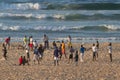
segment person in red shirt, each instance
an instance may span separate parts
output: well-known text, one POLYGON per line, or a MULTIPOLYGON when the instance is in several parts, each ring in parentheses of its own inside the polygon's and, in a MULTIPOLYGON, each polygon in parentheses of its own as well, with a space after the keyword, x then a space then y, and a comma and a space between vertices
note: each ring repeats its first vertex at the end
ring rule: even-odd
POLYGON ((5 39, 5 41, 6 47, 7 45, 9 50, 10 46, 10 37, 9 37, 5 39))
POLYGON ((23 64, 23 60, 22 55, 19 59, 19 65, 22 65, 23 64))

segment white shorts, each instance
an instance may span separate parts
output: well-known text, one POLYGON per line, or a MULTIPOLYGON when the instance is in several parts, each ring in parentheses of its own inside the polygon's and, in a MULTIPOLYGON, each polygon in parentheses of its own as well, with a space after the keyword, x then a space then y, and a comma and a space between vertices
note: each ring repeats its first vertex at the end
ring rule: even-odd
POLYGON ((58 60, 58 57, 54 57, 54 60, 58 60))

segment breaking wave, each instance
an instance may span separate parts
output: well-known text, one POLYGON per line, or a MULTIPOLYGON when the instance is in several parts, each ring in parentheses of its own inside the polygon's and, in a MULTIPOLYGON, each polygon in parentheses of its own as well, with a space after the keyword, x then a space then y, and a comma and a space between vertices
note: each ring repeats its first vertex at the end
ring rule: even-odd
POLYGON ((108 15, 102 14, 98 14, 100 13, 91 15, 83 14, 48 14, 50 15, 46 14, 31 14, 33 13, 28 14, 30 13, 26 14, 28 13, 22 14, 24 13, 20 14, 8 13, 0 13, 0 18, 5 19, 3 18, 7 19, 5 18, 10 19, 20 19, 18 20, 23 19, 32 19, 30 20, 35 19, 47 19, 45 20, 49 19, 53 19, 64 20, 98 20, 102 19, 109 20, 120 20, 120 14, 113 14, 109 15, 108 13, 108 15))
POLYGON ((33 30, 37 31, 35 30, 40 31, 64 31, 68 30, 77 31, 75 30, 82 31, 119 31, 120 29, 120 27, 116 25, 105 25, 91 26, 76 26, 78 27, 74 26, 73 27, 65 26, 30 26, 32 27, 28 26, 6 26, 2 24, 0 24, 0 30, 10 30, 14 31, 12 30, 16 31, 20 31, 23 30, 21 31, 26 30, 31 30, 35 31, 33 30))
POLYGON ((30 2, 32 1, 22 2, 11 2, 7 1, 10 3, 8 3, 4 1, 5 2, 1 2, 0 5, 1 9, 9 9, 13 10, 11 9, 24 10, 33 9, 37 10, 41 9, 48 10, 119 10, 120 8, 120 4, 118 3, 76 3, 78 2, 73 3, 67 2, 69 3, 64 3, 60 2, 62 3, 48 2, 43 2, 45 1, 41 2, 37 1, 30 2))

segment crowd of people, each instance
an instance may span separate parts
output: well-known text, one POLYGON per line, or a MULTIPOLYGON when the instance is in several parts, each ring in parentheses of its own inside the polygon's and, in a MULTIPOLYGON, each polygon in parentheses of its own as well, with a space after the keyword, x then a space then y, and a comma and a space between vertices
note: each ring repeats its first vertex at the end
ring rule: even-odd
MULTIPOLYGON (((84 47, 84 45, 80 45, 80 46, 79 50, 75 49, 74 48, 72 44, 72 39, 70 35, 69 35, 67 39, 67 42, 68 48, 66 48, 66 43, 62 40, 59 45, 58 45, 54 40, 52 44, 53 46, 53 56, 54 64, 55 66, 59 65, 59 61, 62 59, 63 55, 65 59, 68 59, 68 63, 72 63, 73 61, 77 64, 75 65, 78 65, 78 61, 80 60, 80 62, 84 62, 84 57, 85 51, 87 51, 91 49, 93 53, 93 61, 97 61, 96 60, 98 57, 99 43, 97 40, 96 42, 92 47, 87 49, 87 48, 84 47), (69 51, 69 55, 67 58, 66 49, 70 50, 69 51)), ((44 45, 40 44, 38 44, 36 40, 35 41, 31 35, 28 39, 27 36, 24 36, 23 41, 23 50, 25 50, 26 54, 27 55, 22 56, 24 55, 20 55, 18 61, 19 61, 19 65, 23 65, 28 64, 29 66, 29 61, 31 61, 30 56, 30 51, 32 51, 34 56, 33 55, 33 59, 32 59, 35 65, 37 61, 37 64, 40 64, 40 62, 43 58, 43 55, 45 50, 49 50, 49 39, 47 35, 45 34, 44 33, 43 39, 44 45)), ((2 54, 4 59, 7 60, 7 49, 10 49, 10 40, 11 38, 9 37, 7 38, 6 38, 2 46, 2 48, 3 54, 2 54)), ((112 61, 112 43, 109 43, 107 48, 108 50, 108 51, 110 58, 111 63, 112 61)))

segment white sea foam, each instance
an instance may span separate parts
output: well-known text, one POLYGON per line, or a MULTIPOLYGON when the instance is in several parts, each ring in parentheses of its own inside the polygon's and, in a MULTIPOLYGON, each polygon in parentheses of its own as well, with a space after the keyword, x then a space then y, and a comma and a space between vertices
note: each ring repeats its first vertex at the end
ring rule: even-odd
POLYGON ((120 27, 113 25, 105 25, 103 26, 110 30, 116 30, 120 29, 120 27))
POLYGON ((37 10, 41 8, 40 4, 38 3, 22 3, 14 4, 0 3, 1 10, 2 9, 15 9, 22 10, 33 9, 37 10))

